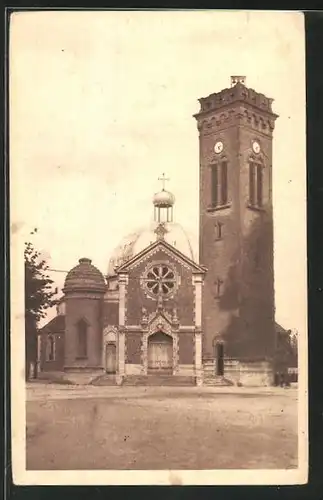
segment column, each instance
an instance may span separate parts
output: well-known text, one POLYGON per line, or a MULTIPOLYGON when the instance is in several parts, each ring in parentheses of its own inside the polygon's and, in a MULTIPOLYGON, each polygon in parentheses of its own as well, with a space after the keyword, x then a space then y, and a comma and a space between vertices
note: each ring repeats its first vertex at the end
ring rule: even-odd
POLYGON ((118 286, 119 284, 119 326, 122 327, 125 325, 125 321, 126 299, 126 295, 127 275, 122 273, 119 277, 118 286))
POLYGON ((142 348, 141 346, 142 352, 142 373, 143 375, 147 375, 148 373, 148 331, 142 333, 142 348))
POLYGON ((195 326, 196 328, 201 329, 202 325, 202 289, 203 279, 202 275, 198 274, 197 274, 193 276, 193 284, 195 287, 195 303, 194 318, 195 326))
POLYGON ((197 385, 202 385, 203 381, 202 353, 202 294, 203 276, 200 274, 195 274, 193 277, 193 282, 195 289, 195 307, 194 312, 195 334, 195 367, 196 381, 197 385))
POLYGON ((125 375, 125 322, 126 300, 126 292, 127 278, 128 278, 126 274, 120 274, 119 277, 119 322, 118 345, 118 383, 121 383, 125 375))
POLYGON ((203 381, 202 364, 202 336, 201 331, 196 331, 195 334, 195 367, 196 381, 197 385, 202 385, 203 381))
POLYGON ((118 375, 123 378, 125 374, 125 332, 121 330, 119 331, 118 340, 118 375))

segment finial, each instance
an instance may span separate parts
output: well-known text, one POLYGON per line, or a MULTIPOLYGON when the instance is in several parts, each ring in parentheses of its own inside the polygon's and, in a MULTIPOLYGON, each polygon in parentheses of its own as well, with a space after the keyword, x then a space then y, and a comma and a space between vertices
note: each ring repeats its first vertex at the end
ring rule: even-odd
POLYGON ((170 180, 170 179, 165 177, 165 173, 163 173, 161 178, 160 176, 158 179, 159 180, 162 182, 162 189, 164 192, 165 188, 165 182, 170 180))
POLYGON ((91 264, 92 260, 91 262, 91 259, 83 257, 84 258, 80 258, 79 260, 79 264, 91 264))
POLYGON ((154 232, 157 236, 157 240, 164 240, 165 238, 165 234, 168 232, 165 226, 165 223, 159 223, 154 232))
POLYGON ((236 76, 231 76, 231 87, 235 86, 236 84, 240 83, 244 85, 246 84, 246 77, 244 76, 234 75, 236 76))

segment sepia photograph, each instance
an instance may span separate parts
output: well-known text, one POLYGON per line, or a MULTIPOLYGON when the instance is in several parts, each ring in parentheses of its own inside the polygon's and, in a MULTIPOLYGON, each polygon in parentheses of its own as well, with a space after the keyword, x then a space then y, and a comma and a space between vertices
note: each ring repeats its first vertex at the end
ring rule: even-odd
POLYGON ((32 10, 10 14, 9 39, 10 194, 12 459, 15 484, 150 484, 163 485, 214 484, 306 484, 308 464, 307 392, 306 105, 304 16, 299 12, 201 10, 197 11, 32 10))

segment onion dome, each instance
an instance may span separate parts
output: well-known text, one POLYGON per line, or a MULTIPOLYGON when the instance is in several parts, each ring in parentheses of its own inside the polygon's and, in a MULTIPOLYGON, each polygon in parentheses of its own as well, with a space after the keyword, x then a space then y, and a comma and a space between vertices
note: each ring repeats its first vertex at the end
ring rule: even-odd
POLYGON ((69 292, 77 291, 92 292, 104 292, 106 288, 106 284, 104 278, 102 274, 96 267, 92 265, 91 260, 87 258, 81 258, 78 265, 71 269, 68 273, 65 280, 64 289, 64 293, 69 292))
POLYGON ((171 207, 175 204, 175 199, 174 195, 170 192, 163 189, 163 190, 155 194, 153 198, 153 203, 155 207, 171 207))

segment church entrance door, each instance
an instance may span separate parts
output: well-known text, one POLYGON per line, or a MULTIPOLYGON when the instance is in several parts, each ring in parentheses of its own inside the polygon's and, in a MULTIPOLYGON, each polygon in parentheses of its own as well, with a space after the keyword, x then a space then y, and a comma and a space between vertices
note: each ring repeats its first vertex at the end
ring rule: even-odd
POLYGON ((105 346, 105 350, 106 372, 112 374, 116 373, 116 345, 114 344, 107 343, 105 346))
POLYGON ((171 373, 173 365, 173 341, 171 337, 162 332, 157 332, 149 337, 148 344, 148 370, 152 373, 171 373))

